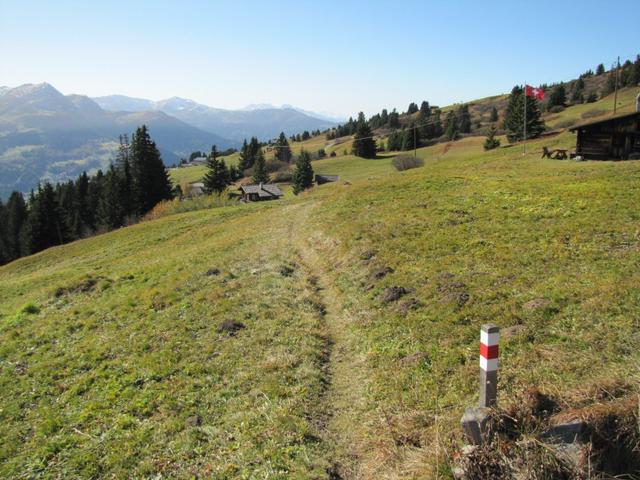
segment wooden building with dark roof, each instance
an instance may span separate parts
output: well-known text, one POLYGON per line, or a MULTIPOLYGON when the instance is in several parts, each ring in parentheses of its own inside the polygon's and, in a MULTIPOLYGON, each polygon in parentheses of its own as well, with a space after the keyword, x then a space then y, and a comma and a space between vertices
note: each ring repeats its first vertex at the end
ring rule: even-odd
POLYGON ((277 199, 283 196, 283 193, 276 184, 267 184, 259 183, 261 184, 244 185, 239 188, 241 192, 241 199, 246 202, 251 201, 260 201, 277 199))
POLYGON ((576 145, 576 154, 586 159, 640 159, 640 112, 635 112, 613 116, 600 120, 580 124, 568 129, 577 134, 576 145))

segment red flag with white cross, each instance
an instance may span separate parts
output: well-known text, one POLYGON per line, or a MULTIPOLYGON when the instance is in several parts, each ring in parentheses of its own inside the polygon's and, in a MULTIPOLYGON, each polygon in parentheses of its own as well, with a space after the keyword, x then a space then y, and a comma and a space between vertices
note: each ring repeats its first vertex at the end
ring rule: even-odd
POLYGON ((525 95, 529 97, 533 97, 541 101, 544 99, 544 90, 540 88, 536 88, 529 85, 525 85, 525 95))

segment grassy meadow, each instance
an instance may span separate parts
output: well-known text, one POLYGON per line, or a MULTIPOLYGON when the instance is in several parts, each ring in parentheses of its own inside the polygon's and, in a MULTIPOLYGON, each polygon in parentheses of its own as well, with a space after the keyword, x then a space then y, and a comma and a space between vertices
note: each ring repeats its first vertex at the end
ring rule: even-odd
POLYGON ((479 136, 417 150, 425 166, 403 172, 393 170, 392 155, 371 161, 344 155, 313 162, 315 172, 340 175, 340 180, 279 201, 205 209, 171 215, 46 251, 0 268, 0 478, 344 478, 451 478, 452 457, 461 441, 459 420, 465 407, 477 403, 479 326, 490 321, 502 327, 499 404, 516 403, 523 392, 534 385, 568 408, 594 386, 615 382, 637 393, 640 285, 640 162, 581 162, 540 159, 542 146, 574 148, 575 136, 566 132, 530 142, 525 156, 521 144, 484 152, 479 136))

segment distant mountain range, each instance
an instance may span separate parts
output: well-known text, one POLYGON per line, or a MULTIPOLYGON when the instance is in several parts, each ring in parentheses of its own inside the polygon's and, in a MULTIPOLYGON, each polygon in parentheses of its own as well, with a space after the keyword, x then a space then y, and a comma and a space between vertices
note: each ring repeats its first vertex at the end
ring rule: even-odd
POLYGON ((92 98, 103 110, 136 112, 145 111, 160 111, 179 119, 202 130, 214 133, 236 141, 255 136, 262 140, 274 138, 282 132, 288 135, 299 133, 305 130, 322 130, 338 124, 343 119, 335 118, 330 118, 322 114, 306 111, 287 105, 280 107, 276 107, 266 104, 252 105, 240 110, 231 110, 216 108, 201 104, 192 100, 176 97, 155 102, 147 99, 130 97, 119 95, 112 95, 92 98))
POLYGON ((116 95, 94 99, 81 95, 64 95, 48 83, 22 85, 14 88, 0 86, 0 198, 5 198, 13 190, 28 191, 43 179, 59 181, 75 177, 83 171, 91 171, 108 166, 117 149, 119 134, 131 134, 139 125, 146 124, 162 155, 165 164, 169 165, 197 150, 208 151, 214 143, 221 149, 239 146, 243 138, 255 136, 263 140, 275 137, 282 131, 288 134, 311 130, 328 128, 336 123, 311 116, 292 108, 271 108, 237 111, 212 108, 189 100, 176 97, 158 102, 116 95))

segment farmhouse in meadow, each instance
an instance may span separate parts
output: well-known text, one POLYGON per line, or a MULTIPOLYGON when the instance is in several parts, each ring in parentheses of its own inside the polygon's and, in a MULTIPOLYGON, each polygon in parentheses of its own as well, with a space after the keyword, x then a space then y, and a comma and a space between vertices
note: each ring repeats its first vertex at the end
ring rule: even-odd
POLYGON ((261 184, 244 185, 239 188, 241 192, 241 200, 246 202, 253 201, 274 200, 284 196, 277 184, 267 184, 259 183, 261 184))
POLYGON ((576 154, 586 159, 640 159, 640 96, 639 94, 636 112, 618 115, 604 119, 586 123, 569 128, 571 132, 577 133, 576 154))

